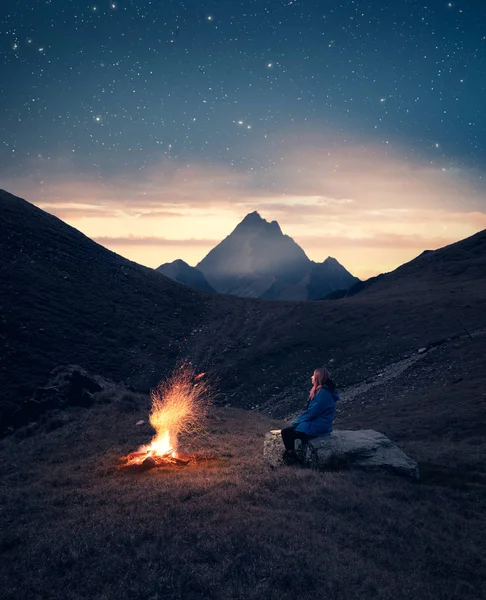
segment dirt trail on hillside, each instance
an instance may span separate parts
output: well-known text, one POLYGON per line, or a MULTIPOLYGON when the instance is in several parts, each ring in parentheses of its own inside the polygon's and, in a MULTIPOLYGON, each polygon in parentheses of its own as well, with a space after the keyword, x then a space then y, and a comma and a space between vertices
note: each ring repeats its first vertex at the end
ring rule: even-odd
MULTIPOLYGON (((374 387, 384 384, 396 378, 418 361, 437 349, 438 345, 433 347, 420 349, 416 355, 410 356, 386 366, 382 371, 372 378, 344 389, 341 394, 341 402, 346 403, 352 402, 356 396, 364 394, 374 387)), ((479 329, 469 334, 464 334, 445 341, 444 345, 461 340, 467 339, 469 337, 475 338, 486 335, 486 329, 479 329)))
MULTIPOLYGON (((386 366, 382 369, 376 375, 358 383, 341 389, 339 405, 337 409, 337 413, 342 412, 345 405, 352 403, 359 397, 366 398, 366 394, 372 389, 389 383, 396 379, 417 363, 427 357, 428 357, 440 347, 444 348, 453 343, 463 340, 474 339, 486 335, 486 328, 481 328, 467 334, 462 334, 443 341, 442 343, 418 349, 416 354, 407 356, 386 366)), ((260 409, 262 412, 271 414, 275 409, 275 405, 273 402, 271 408, 265 406, 252 408, 260 409)), ((284 420, 291 421, 303 411, 291 412, 284 420)))

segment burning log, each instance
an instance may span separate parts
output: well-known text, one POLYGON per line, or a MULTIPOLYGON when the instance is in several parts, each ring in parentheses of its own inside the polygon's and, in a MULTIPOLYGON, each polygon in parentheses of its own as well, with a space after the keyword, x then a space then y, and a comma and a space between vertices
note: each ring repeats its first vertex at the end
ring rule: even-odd
POLYGON ((151 390, 152 408, 149 416, 149 420, 156 433, 149 445, 142 446, 137 450, 120 459, 123 463, 117 469, 139 472, 162 467, 185 467, 192 461, 198 462, 201 457, 182 455, 177 451, 176 445, 179 434, 198 434, 201 430, 200 420, 205 414, 210 402, 210 387, 208 383, 203 381, 204 373, 197 375, 190 364, 184 363, 174 372, 170 378, 151 390))
POLYGON ((190 464, 193 458, 189 456, 183 458, 177 457, 170 454, 164 456, 150 455, 148 456, 144 453, 134 452, 120 459, 123 463, 117 468, 120 470, 136 472, 141 472, 156 468, 184 467, 190 464))

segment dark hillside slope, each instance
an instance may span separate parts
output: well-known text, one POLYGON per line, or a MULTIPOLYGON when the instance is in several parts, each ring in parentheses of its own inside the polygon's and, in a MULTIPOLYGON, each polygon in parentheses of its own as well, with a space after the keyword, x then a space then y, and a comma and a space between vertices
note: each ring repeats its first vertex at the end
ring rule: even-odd
POLYGON ((398 268, 386 276, 392 281, 404 281, 411 277, 416 281, 427 283, 433 280, 440 282, 449 282, 457 277, 469 281, 476 279, 483 280, 486 276, 486 229, 465 239, 435 251, 428 251, 398 268))
POLYGON ((420 461, 422 475, 426 480, 429 476, 453 483, 473 483, 473 472, 482 473, 481 480, 486 488, 486 470, 484 462, 486 447, 486 374, 484 349, 486 342, 486 330, 471 339, 467 336, 447 342, 425 353, 402 373, 367 390, 363 389, 349 401, 344 400, 339 408, 336 426, 342 428, 372 428, 385 432, 413 457, 420 461))
POLYGON ((271 413, 282 417, 302 405, 309 382, 309 371, 319 364, 328 364, 341 387, 365 380, 395 360, 446 340, 486 327, 486 232, 416 259, 356 296, 330 302, 279 302, 213 295, 191 290, 102 248, 61 221, 4 192, 0 202, 0 290, 0 379, 3 413, 29 397, 35 386, 46 383, 49 371, 58 364, 76 363, 92 372, 146 390, 183 355, 194 360, 199 369, 215 368, 219 377, 220 401, 244 407, 262 406, 271 413))
POLYGON ((416 291, 422 290, 426 291, 432 288, 436 289, 441 286, 454 287, 460 292, 463 283, 470 284, 477 280, 479 288, 486 279, 486 229, 470 237, 435 251, 425 251, 414 259, 392 271, 356 285, 351 288, 348 295, 352 295, 355 287, 357 293, 364 293, 373 295, 392 294, 401 294, 412 288, 416 291))
POLYGON ((105 249, 59 219, 8 193, 0 191, 0 384, 1 391, 0 421, 31 394, 35 386, 45 383, 50 370, 59 364, 77 363, 96 373, 104 373, 107 377, 145 387, 153 383, 172 366, 181 346, 193 327, 199 324, 205 311, 205 295, 187 288, 149 269, 129 261, 105 249))
POLYGON ((448 339, 471 334, 486 326, 486 230, 467 239, 432 253, 428 253, 382 278, 360 294, 340 300, 302 303, 253 301, 252 305, 236 297, 230 307, 222 306, 210 312, 214 321, 204 332, 195 336, 201 359, 212 352, 217 355, 220 370, 228 374, 225 381, 229 401, 235 405, 265 407, 272 415, 283 416, 303 403, 308 385, 309 371, 317 365, 328 363, 340 385, 354 384, 377 374, 384 366, 409 355, 417 354, 418 349, 438 345, 448 339), (215 333, 209 335, 211 326, 215 333))

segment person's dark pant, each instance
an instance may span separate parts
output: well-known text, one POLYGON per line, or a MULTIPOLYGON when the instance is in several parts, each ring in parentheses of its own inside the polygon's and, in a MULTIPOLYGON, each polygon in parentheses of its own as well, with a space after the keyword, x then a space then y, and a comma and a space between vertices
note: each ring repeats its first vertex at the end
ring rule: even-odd
POLYGON ((286 451, 295 451, 295 440, 299 439, 306 443, 310 440, 316 437, 302 432, 296 431, 297 424, 292 426, 285 428, 281 430, 281 434, 286 451))

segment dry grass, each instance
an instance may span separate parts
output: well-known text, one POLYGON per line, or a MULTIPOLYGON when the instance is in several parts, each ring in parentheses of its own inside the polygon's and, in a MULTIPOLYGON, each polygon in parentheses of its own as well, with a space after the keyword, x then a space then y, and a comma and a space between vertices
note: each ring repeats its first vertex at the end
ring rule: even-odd
POLYGON ((220 456, 218 462, 174 471, 152 471, 137 475, 116 472, 117 458, 150 437, 150 427, 136 427, 134 423, 148 415, 149 398, 126 395, 116 400, 108 398, 90 410, 72 409, 61 415, 49 415, 30 436, 25 429, 0 442, 0 550, 2 554, 0 589, 5 600, 59 599, 150 600, 165 598, 282 599, 319 597, 341 599, 481 599, 486 569, 482 553, 484 534, 484 487, 451 488, 432 483, 417 484, 389 475, 369 475, 353 472, 325 473, 289 468, 272 472, 261 463, 263 433, 282 424, 259 415, 231 408, 210 409, 207 424, 208 436, 199 443, 198 451, 220 456))

